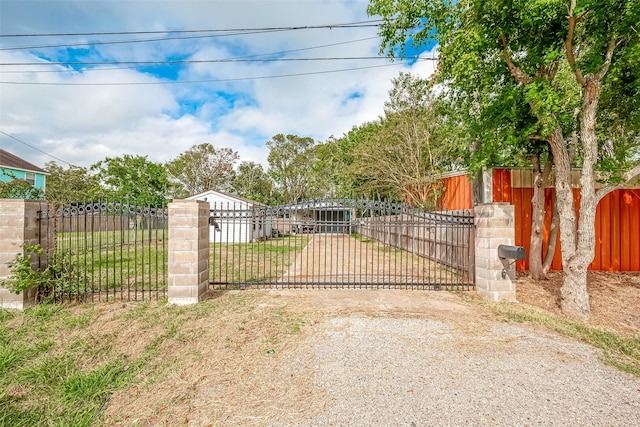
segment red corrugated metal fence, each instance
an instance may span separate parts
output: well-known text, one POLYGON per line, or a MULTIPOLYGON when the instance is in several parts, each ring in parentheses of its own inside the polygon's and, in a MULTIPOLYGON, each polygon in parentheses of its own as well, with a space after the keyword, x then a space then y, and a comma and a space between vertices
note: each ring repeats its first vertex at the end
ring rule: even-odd
MULTIPOLYGON (((613 191, 603 198, 597 207, 596 216, 596 239, 595 258, 589 269, 605 271, 640 271, 640 188, 628 188, 613 191)), ((516 245, 525 247, 528 253, 531 234, 532 198, 533 194, 532 175, 530 171, 518 169, 507 170, 494 169, 492 181, 493 202, 509 202, 515 206, 516 245)), ((443 179, 446 188, 441 200, 442 210, 469 209, 471 205, 471 185, 468 175, 460 175, 443 179)), ((551 188, 545 188, 545 204, 547 212, 544 231, 544 247, 547 248, 555 190, 551 188)), ((552 267, 555 270, 561 270, 561 248, 558 240, 552 267)), ((520 261, 516 264, 518 270, 527 270, 529 261, 520 261)), ((577 187, 573 189, 576 208, 579 202, 580 191, 577 187)))

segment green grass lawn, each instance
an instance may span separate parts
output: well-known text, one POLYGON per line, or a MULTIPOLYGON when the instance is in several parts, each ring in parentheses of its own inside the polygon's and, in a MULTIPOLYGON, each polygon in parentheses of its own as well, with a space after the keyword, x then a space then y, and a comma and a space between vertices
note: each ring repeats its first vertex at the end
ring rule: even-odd
POLYGON ((276 281, 285 272, 309 241, 311 237, 301 236, 284 236, 254 243, 228 244, 212 244, 210 252, 210 282, 217 284, 224 284, 253 283, 276 281))
POLYGON ((103 293, 136 292, 143 292, 147 291, 164 294, 167 287, 167 231, 162 229, 132 231, 131 230, 85 233, 59 233, 57 237, 57 254, 63 258, 69 280, 61 281, 56 291, 57 296, 65 295, 71 298, 91 298, 97 293, 103 293))
MULTIPOLYGON (((130 230, 112 232, 76 233, 60 233, 57 240, 58 254, 64 254, 65 264, 69 273, 69 280, 61 281, 57 290, 57 297, 92 300, 98 295, 103 299, 118 295, 127 295, 131 297, 137 293, 149 292, 164 295, 167 288, 167 276, 168 250, 165 231, 155 230, 135 233, 130 230)), ((283 274, 311 238, 302 236, 284 236, 255 243, 237 244, 210 244, 210 281, 216 283, 245 283, 274 281, 283 274)))
MULTIPOLYGON (((166 300, 129 303, 110 303, 77 305, 61 304, 42 304, 23 312, 0 310, 0 427, 44 427, 49 426, 72 427, 99 426, 104 424, 104 415, 114 393, 120 390, 143 389, 152 387, 156 382, 175 377, 186 368, 183 363, 196 349, 190 350, 201 334, 200 329, 202 320, 219 332, 220 341, 209 344, 219 349, 221 357, 233 350, 224 345, 222 337, 233 337, 241 332, 243 325, 255 317, 255 296, 235 292, 191 306, 167 305, 166 300), (137 337, 133 342, 131 336, 137 337)), ((300 331, 300 319, 286 317, 275 309, 262 310, 259 324, 268 335, 253 337, 260 354, 300 331)))

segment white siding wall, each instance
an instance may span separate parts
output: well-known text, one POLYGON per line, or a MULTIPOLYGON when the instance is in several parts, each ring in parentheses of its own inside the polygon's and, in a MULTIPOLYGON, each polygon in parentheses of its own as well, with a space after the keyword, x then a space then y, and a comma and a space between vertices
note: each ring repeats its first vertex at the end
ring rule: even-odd
MULTIPOLYGON (((250 217, 235 217, 233 218, 215 218, 220 231, 216 230, 215 226, 211 226, 210 235, 210 241, 218 243, 247 243, 253 240, 271 236, 272 225, 267 217, 260 222, 256 218, 256 224, 254 228, 254 219, 250 217)), ((204 200, 209 202, 210 209, 214 207, 221 209, 233 211, 245 211, 251 209, 253 204, 249 202, 237 199, 215 192, 208 192, 200 195, 191 197, 190 199, 204 200)))

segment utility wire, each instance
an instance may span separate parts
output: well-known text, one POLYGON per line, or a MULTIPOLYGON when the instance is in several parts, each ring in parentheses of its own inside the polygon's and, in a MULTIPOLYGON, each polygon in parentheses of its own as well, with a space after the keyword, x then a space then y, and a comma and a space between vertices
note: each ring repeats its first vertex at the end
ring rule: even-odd
POLYGON ((45 62, 0 63, 0 66, 18 65, 23 66, 37 66, 60 65, 140 65, 144 66, 149 65, 170 65, 193 64, 204 63, 265 62, 287 62, 310 61, 325 61, 348 60, 406 59, 418 59, 418 56, 404 56, 400 57, 380 56, 365 56, 361 57, 322 57, 300 58, 261 58, 247 59, 239 58, 217 59, 191 60, 176 60, 154 61, 98 61, 56 62, 45 62))
POLYGON ((212 38, 225 37, 237 35, 244 35, 261 34, 282 31, 286 30, 271 30, 269 31, 262 31, 238 33, 234 33, 210 35, 187 36, 177 37, 149 38, 145 39, 124 40, 116 41, 89 41, 76 43, 64 44, 35 45, 27 46, 20 46, 4 47, 0 48, 0 51, 31 50, 53 48, 65 48, 83 46, 112 45, 151 42, 195 39, 212 38))
POLYGON ((74 166, 73 165, 69 163, 40 149, 36 147, 5 132, 1 130, 0 129, 0 134, 7 136, 7 137, 25 145, 37 151, 50 157, 66 164, 70 166, 74 166))
MULTIPOLYGON (((281 55, 289 53, 298 52, 329 47, 331 47, 371 40, 379 38, 378 35, 374 37, 370 37, 347 41, 309 47, 268 53, 256 54, 233 57, 228 59, 242 59, 257 58, 267 56, 281 55)), ((67 69, 61 70, 60 69, 54 70, 8 70, 0 69, 0 73, 66 73, 76 71, 67 69)), ((129 66, 125 67, 114 67, 91 69, 85 69, 81 71, 84 73, 90 71, 102 71, 122 69, 133 69, 147 67, 145 66, 129 66)), ((37 62, 32 65, 50 65, 53 63, 47 62, 37 62)), ((17 63, 5 63, 0 65, 9 66, 17 65, 17 63)), ((113 61, 107 64, 115 64, 113 61)))
MULTIPOLYGON (((380 37, 376 36, 342 42, 299 48, 267 53, 259 53, 251 55, 238 56, 221 60, 214 61, 226 61, 247 59, 278 55, 283 55, 288 53, 299 52, 316 49, 320 49, 328 47, 338 46, 376 39, 380 37)), ((0 73, 66 73, 76 71, 67 69, 47 70, 10 70, 0 69, 0 73)), ((1 66, 25 65, 44 66, 58 64, 62 64, 67 65, 72 63, 60 62, 57 63, 49 62, 19 63, 11 62, 0 63, 1 66)), ((112 70, 131 69, 148 67, 150 65, 142 65, 138 66, 117 67, 99 68, 82 69, 83 73, 90 71, 105 71, 112 70)), ((161 65, 169 65, 179 61, 157 61, 161 65)), ((117 60, 116 62, 105 62, 104 65, 119 64, 117 60)), ((74 64, 82 65, 90 63, 79 62, 74 64)), ((399 58, 395 57, 393 59, 403 59, 404 57, 399 58)), ((383 58, 378 56, 375 58, 383 58)))
MULTIPOLYGON (((276 32, 297 31, 301 30, 318 29, 360 28, 374 27, 378 27, 380 23, 374 24, 367 23, 361 24, 345 24, 310 26, 288 27, 279 27, 248 29, 234 30, 183 30, 187 33, 200 32, 220 32, 220 34, 205 34, 186 36, 166 36, 162 37, 108 41, 94 41, 96 42, 85 41, 76 43, 21 46, 0 47, 0 51, 40 49, 53 48, 64 48, 81 46, 110 45, 162 41, 196 39, 225 37, 232 36, 262 34, 276 32)), ((170 34, 174 31, 154 31, 152 32, 142 32, 139 34, 170 34)), ((124 32, 122 33, 102 33, 97 35, 112 34, 129 34, 124 32)), ((17 37, 17 35, 7 36, 0 35, 0 37, 17 37)), ((33 37, 38 35, 29 35, 33 37)))
POLYGON ((328 24, 313 26, 270 27, 245 28, 229 29, 209 29, 187 30, 164 30, 142 31, 99 32, 73 33, 44 33, 22 34, 14 34, 6 35, 0 34, 0 38, 19 37, 45 37, 68 36, 113 35, 155 34, 178 33, 224 32, 252 31, 271 30, 293 30, 304 29, 327 28, 357 27, 368 24, 379 24, 383 21, 379 19, 374 20, 336 24, 328 24))
POLYGON ((225 82, 270 79, 301 76, 328 74, 377 68, 401 65, 406 64, 406 62, 397 62, 395 63, 385 64, 376 66, 358 67, 343 69, 298 73, 287 74, 267 76, 247 77, 243 77, 224 79, 193 80, 189 81, 165 81, 143 82, 125 82, 103 83, 74 83, 52 82, 22 82, 0 81, 0 84, 27 85, 62 86, 137 86, 142 85, 195 84, 225 82))

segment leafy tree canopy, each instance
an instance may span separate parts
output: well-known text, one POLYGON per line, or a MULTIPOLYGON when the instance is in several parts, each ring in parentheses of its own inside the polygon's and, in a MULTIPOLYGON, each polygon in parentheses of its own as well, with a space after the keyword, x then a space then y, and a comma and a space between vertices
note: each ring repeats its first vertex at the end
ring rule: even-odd
POLYGON ((402 72, 393 82, 393 87, 389 93, 389 99, 385 104, 385 116, 380 119, 376 131, 368 135, 367 139, 358 144, 353 151, 353 161, 349 168, 352 175, 359 178, 361 183, 359 187, 367 193, 374 193, 422 206, 433 205, 438 195, 434 186, 439 173, 453 169, 458 156, 456 139, 448 132, 447 118, 440 109, 440 103, 432 92, 429 81, 402 72))
POLYGON ((285 203, 293 203, 311 196, 313 177, 311 173, 316 159, 315 147, 316 143, 312 138, 293 135, 278 134, 265 144, 270 149, 267 159, 269 166, 268 173, 274 180, 280 190, 285 203))
POLYGON ((47 201, 64 202, 77 202, 91 199, 94 197, 99 197, 102 190, 97 178, 89 172, 86 168, 72 165, 65 169, 54 162, 49 162, 45 164, 45 169, 48 173, 45 194, 47 201))
POLYGON ((244 161, 239 164, 236 172, 231 184, 231 191, 239 196, 262 203, 267 204, 272 203, 271 196, 273 184, 270 178, 261 165, 257 163, 248 161, 244 161))
POLYGON ((234 165, 239 158, 238 153, 230 148, 217 148, 207 142, 192 147, 174 159, 166 163, 166 169, 175 187, 174 193, 176 197, 184 197, 212 190, 226 191, 230 189, 231 182, 234 176, 234 165))
POLYGON ((161 206, 165 204, 170 184, 164 167, 157 163, 149 161, 146 156, 138 156, 124 155, 120 157, 108 158, 91 166, 91 171, 95 173, 96 178, 106 190, 110 197, 121 199, 127 199, 132 202, 142 205, 161 206))

